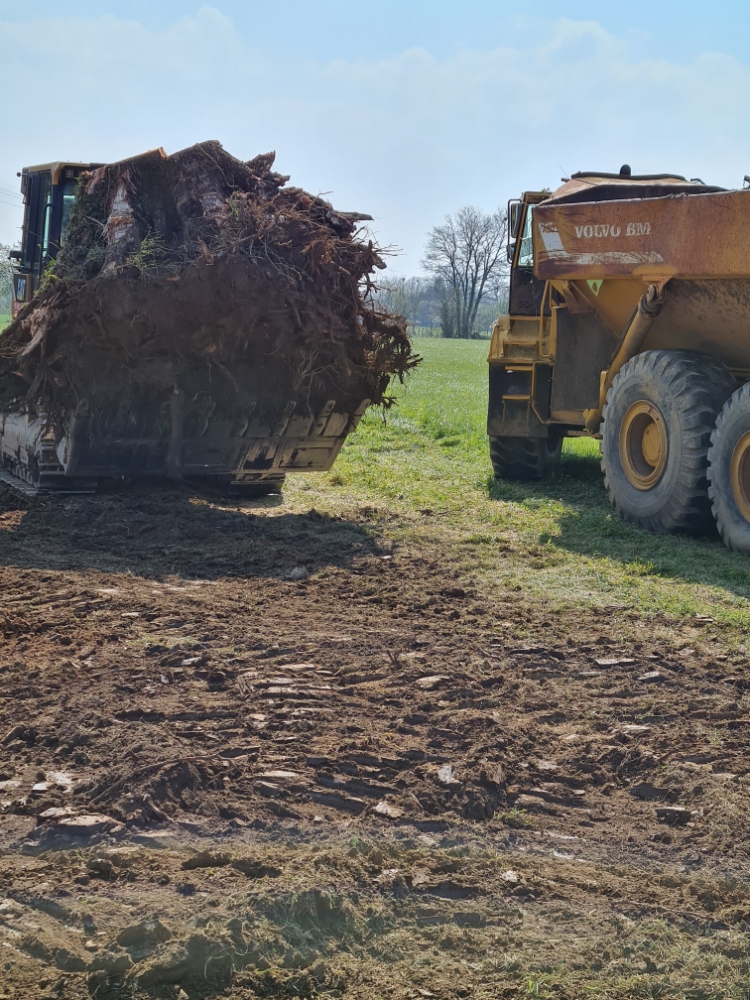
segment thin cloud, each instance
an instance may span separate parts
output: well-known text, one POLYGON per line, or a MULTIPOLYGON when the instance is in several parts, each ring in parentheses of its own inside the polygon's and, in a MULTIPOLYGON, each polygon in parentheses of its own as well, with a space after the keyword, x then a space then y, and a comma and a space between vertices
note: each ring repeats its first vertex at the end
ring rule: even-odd
MULTIPOLYGON (((687 63, 633 58, 633 47, 594 22, 556 21, 528 45, 467 51, 440 60, 423 49, 409 49, 383 60, 338 59, 327 63, 266 58, 218 9, 207 7, 158 31, 119 17, 42 19, 30 25, 0 24, 0 57, 7 77, 24 81, 24 106, 55 108, 56 93, 66 95, 64 114, 39 114, 39 125, 6 130, 0 153, 0 187, 16 188, 15 171, 24 164, 60 158, 108 160, 162 144, 171 151, 206 138, 218 138, 232 152, 245 158, 275 147, 280 168, 307 189, 330 191, 337 206, 372 212, 380 241, 404 247, 407 255, 396 265, 400 271, 416 271, 427 229, 462 204, 472 203, 488 210, 524 189, 557 185, 560 161, 569 169, 590 168, 617 169, 625 159, 641 172, 674 170, 725 185, 738 185, 750 166, 743 124, 750 94, 750 68, 732 56, 707 52, 687 63)), ((12 241, 20 217, 8 206, 0 204, 0 242, 12 241)))

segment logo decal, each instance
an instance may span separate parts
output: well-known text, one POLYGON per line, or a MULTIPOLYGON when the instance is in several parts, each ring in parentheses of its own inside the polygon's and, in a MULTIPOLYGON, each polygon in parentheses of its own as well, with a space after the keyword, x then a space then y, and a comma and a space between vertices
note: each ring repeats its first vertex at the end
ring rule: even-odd
MULTIPOLYGON (((577 239, 605 238, 609 237, 616 238, 622 235, 621 226, 604 224, 574 226, 577 239)), ((625 233, 627 237, 651 235, 651 222, 631 222, 626 225, 625 233)))

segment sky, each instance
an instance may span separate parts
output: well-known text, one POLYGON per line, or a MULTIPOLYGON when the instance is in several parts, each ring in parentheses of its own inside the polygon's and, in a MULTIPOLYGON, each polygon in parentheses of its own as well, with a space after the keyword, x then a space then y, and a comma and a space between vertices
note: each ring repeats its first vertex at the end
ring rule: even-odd
POLYGON ((161 145, 170 153, 204 139, 218 139, 229 152, 245 160, 274 148, 277 170, 292 176, 291 183, 325 195, 341 210, 369 212, 378 243, 399 250, 390 267, 398 274, 417 274, 428 230, 466 203, 490 212, 524 191, 557 186, 561 178, 578 169, 616 170, 627 161, 636 173, 673 172, 736 188, 750 172, 750 2, 633 0, 626 3, 481 0, 378 0, 377 5, 344 0, 213 0, 209 5, 175 0, 65 0, 0 0, 0 68, 7 87, 5 126, 0 133, 0 243, 16 243, 22 216, 17 173, 23 166, 56 160, 109 162, 161 145))

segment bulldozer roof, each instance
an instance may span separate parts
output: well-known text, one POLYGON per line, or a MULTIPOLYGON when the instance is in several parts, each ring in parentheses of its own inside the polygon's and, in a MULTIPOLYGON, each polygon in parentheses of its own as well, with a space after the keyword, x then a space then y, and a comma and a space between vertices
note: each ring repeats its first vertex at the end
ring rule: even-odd
POLYGON ((50 163, 24 167, 22 173, 25 174, 33 174, 45 172, 50 172, 52 176, 52 185, 58 184, 61 172, 66 168, 70 167, 78 170, 83 169, 87 170, 96 164, 62 161, 55 161, 50 163))
POLYGON ((717 193, 727 189, 707 185, 699 179, 688 179, 678 174, 661 174, 645 175, 617 174, 602 172, 579 172, 574 174, 546 199, 545 203, 591 202, 662 197, 670 195, 684 195, 717 193))

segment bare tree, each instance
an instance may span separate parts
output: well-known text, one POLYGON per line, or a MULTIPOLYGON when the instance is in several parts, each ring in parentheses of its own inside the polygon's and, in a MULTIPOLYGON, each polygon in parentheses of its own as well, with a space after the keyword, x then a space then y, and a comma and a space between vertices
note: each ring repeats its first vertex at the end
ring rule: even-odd
POLYGON ((429 234, 422 265, 425 270, 443 283, 447 296, 443 313, 450 318, 455 336, 468 339, 474 333, 478 310, 484 296, 496 285, 507 269, 505 246, 507 227, 507 213, 499 208, 494 214, 486 214, 473 206, 464 206, 453 216, 446 216, 444 224, 433 228, 429 234))
POLYGON ((400 315, 406 319, 409 326, 417 326, 420 308, 427 297, 430 290, 428 281, 418 277, 387 277, 378 281, 376 297, 380 306, 393 314, 400 315))
POLYGON ((13 263, 10 257, 11 247, 0 244, 0 313, 10 312, 11 306, 13 271, 13 263))

